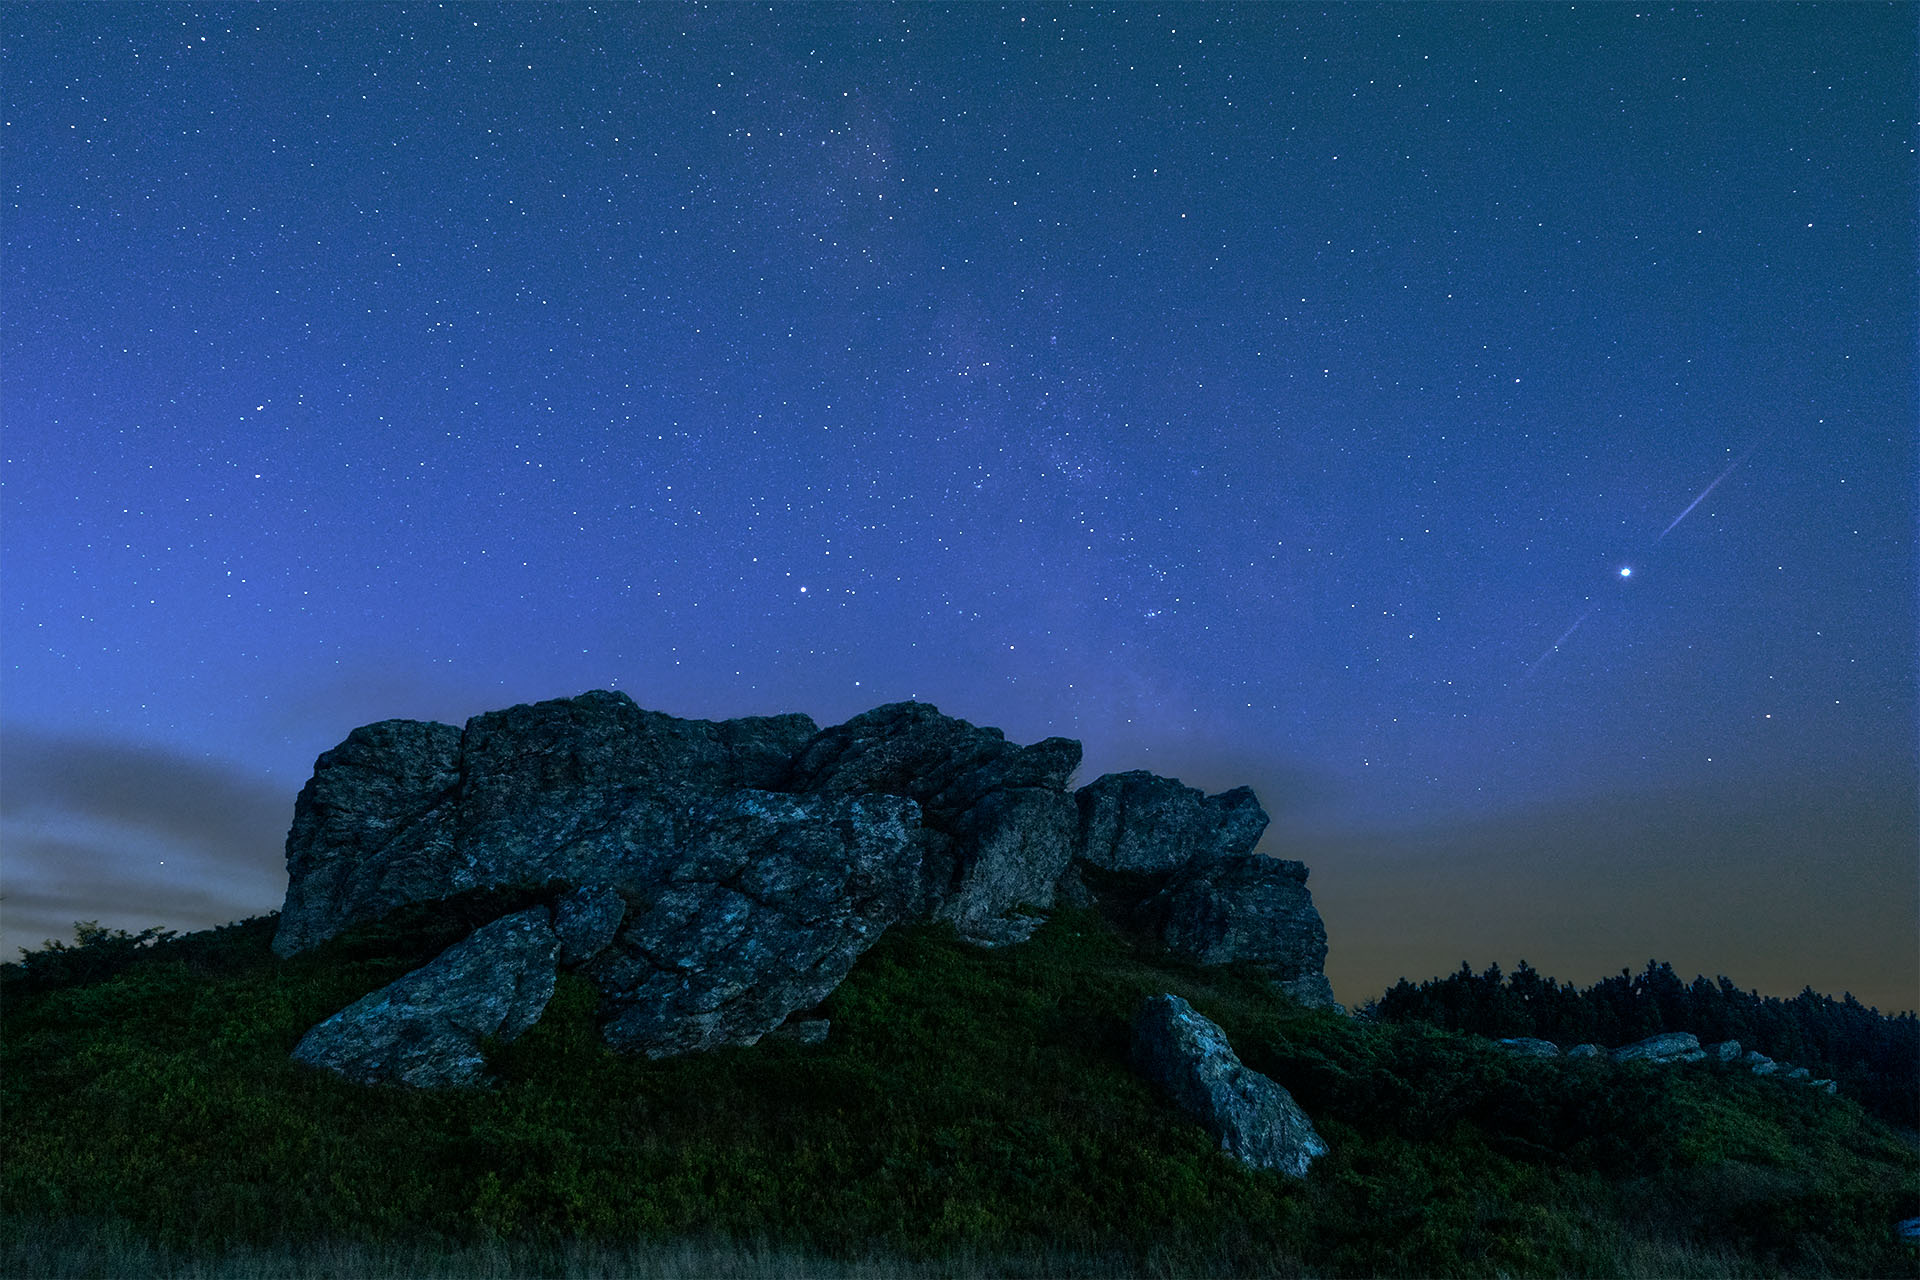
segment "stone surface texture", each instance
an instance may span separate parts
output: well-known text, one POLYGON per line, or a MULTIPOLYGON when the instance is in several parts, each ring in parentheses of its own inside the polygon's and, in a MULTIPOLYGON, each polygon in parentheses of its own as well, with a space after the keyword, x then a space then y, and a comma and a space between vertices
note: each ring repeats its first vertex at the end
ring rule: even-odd
POLYGON ((1308 872, 1303 863, 1248 853, 1193 860, 1177 870, 1149 910, 1158 921, 1162 940, 1173 953, 1202 964, 1250 963, 1283 981, 1321 974, 1327 952, 1325 928, 1305 886, 1308 872))
POLYGON ((1135 1019, 1131 1054, 1135 1067, 1218 1140, 1223 1151, 1252 1166, 1304 1178, 1312 1162, 1330 1150, 1285 1088, 1242 1064, 1221 1029, 1177 996, 1165 994, 1147 998, 1135 1019))
MULTIPOLYGON (((599 691, 477 715, 461 727, 396 719, 362 727, 320 758, 296 805, 286 851, 290 883, 273 947, 289 956, 402 907, 480 889, 513 889, 541 901, 555 965, 585 974, 600 990, 603 1033, 617 1048, 657 1056, 754 1041, 825 998, 887 926, 909 920, 945 920, 976 945, 1022 942, 1058 902, 1082 907, 1103 902, 1080 876, 1111 873, 1129 917, 1148 920, 1175 952, 1202 963, 1251 962, 1297 999, 1335 1008, 1322 968, 1327 942, 1300 865, 1250 853, 1268 820, 1248 788, 1213 795, 1143 772, 1107 775, 1076 793, 1067 790, 1082 750, 1065 737, 1022 745, 921 703, 891 703, 824 730, 803 714, 692 721, 640 708, 623 693, 599 691)), ((450 965, 471 965, 458 946, 440 957, 450 965)), ((410 1067, 394 1078, 425 1079, 434 1072, 410 1067)))
POLYGON ((380 917, 397 905, 440 897, 481 883, 468 870, 456 850, 461 730, 438 723, 391 720, 356 728, 342 744, 318 757, 313 775, 298 796, 286 847, 289 886, 273 948, 282 957, 300 951, 351 925, 380 917))
POLYGON ((559 943, 559 962, 563 967, 572 968, 600 953, 613 941, 627 911, 627 903, 616 890, 603 886, 586 886, 562 896, 553 903, 553 924, 559 943))
POLYGON ((1209 797, 1196 789, 1142 770, 1105 775, 1076 793, 1081 857, 1102 870, 1152 874, 1172 872, 1192 861, 1231 857, 1250 853, 1269 821, 1249 788, 1241 787, 1209 797))
POLYGON ((794 1012, 824 1000, 888 925, 910 916, 922 882, 915 839, 919 810, 912 800, 895 796, 798 796, 744 790, 717 799, 667 866, 657 886, 634 897, 614 943, 582 967, 603 995, 604 1035, 613 1047, 657 1057, 731 1044, 751 1044, 794 1012))
POLYGON ((484 1039, 510 1042, 535 1024, 555 992, 558 945, 546 907, 535 907, 487 924, 425 965, 370 994, 310 1029, 292 1052, 296 1060, 332 1070, 362 1084, 398 1083, 421 1088, 485 1083, 484 1039))

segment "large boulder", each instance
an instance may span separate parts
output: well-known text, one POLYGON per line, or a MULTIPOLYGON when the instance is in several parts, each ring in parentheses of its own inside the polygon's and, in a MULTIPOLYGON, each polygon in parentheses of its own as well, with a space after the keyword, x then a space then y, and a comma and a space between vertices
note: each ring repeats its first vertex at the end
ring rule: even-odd
POLYGON ((1132 1060, 1136 1068, 1219 1141, 1222 1150, 1252 1167, 1275 1170, 1296 1178, 1305 1176, 1312 1161, 1330 1150, 1285 1087, 1242 1065, 1221 1028, 1195 1011, 1187 1002, 1169 993, 1148 998, 1137 1014, 1133 1029, 1132 1060))
POLYGON ((616 1048, 658 1057, 730 1044, 752 1044, 796 1011, 814 1006, 833 990, 887 926, 911 914, 919 893, 918 807, 898 796, 800 796, 742 790, 713 800, 663 865, 664 875, 653 887, 628 893, 629 911, 613 942, 582 967, 603 994, 604 1036, 616 1048))
POLYGON ((420 1088, 485 1083, 484 1040, 510 1042, 535 1024, 555 992, 558 943, 546 907, 534 907, 485 925, 423 966, 359 1000, 310 1029, 293 1050, 293 1059, 335 1072, 362 1084, 398 1083, 420 1088))
POLYGON ((1079 821, 1079 857, 1100 870, 1154 875, 1174 872, 1192 860, 1208 860, 1249 854, 1269 822, 1250 788, 1241 787, 1209 797, 1199 790, 1141 770, 1103 775, 1076 793, 1079 821))
POLYGON ((1063 792, 1035 786, 991 790, 955 821, 953 846, 956 851, 948 893, 933 914, 952 922, 963 937, 982 943, 1024 941, 1040 918, 1011 914, 1020 906, 1046 908, 1055 905, 1055 886, 1069 865, 1073 852, 1077 813, 1072 799, 1063 792))
POLYGON ((1177 955, 1207 965, 1241 962, 1259 967, 1281 982, 1322 974, 1327 951, 1326 931, 1305 884, 1309 872, 1304 863, 1250 854, 1191 860, 1179 869, 1148 909, 1159 925, 1161 940, 1177 955))
POLYGON ((723 722, 686 720, 640 709, 623 693, 595 691, 577 697, 524 705, 471 718, 464 730, 428 722, 389 721, 355 730, 341 746, 321 756, 297 803, 286 848, 290 885, 273 946, 279 955, 292 955, 360 922, 377 919, 399 906, 442 898, 475 887, 548 882, 649 883, 656 855, 685 837, 686 811, 697 795, 728 788, 781 785, 792 757, 817 731, 806 715, 755 717, 723 722))

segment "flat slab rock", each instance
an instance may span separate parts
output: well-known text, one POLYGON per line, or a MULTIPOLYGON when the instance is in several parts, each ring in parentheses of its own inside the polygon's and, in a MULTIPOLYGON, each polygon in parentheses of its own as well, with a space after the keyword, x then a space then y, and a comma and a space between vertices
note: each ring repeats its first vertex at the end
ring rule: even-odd
POLYGON ((1284 1086, 1242 1065, 1222 1030, 1176 995, 1164 994, 1147 998, 1137 1014, 1133 1030, 1132 1059, 1136 1068, 1219 1141, 1222 1150, 1252 1167, 1274 1170, 1296 1178, 1305 1176, 1312 1162, 1330 1150, 1284 1086))
POLYGON ((535 907, 485 925, 420 968, 355 1002, 309 1030, 293 1051, 294 1060, 330 1070, 362 1084, 394 1083, 423 1088, 478 1085, 487 1082, 481 1044, 489 1038, 510 1042, 535 1024, 555 992, 559 943, 545 907, 535 907))

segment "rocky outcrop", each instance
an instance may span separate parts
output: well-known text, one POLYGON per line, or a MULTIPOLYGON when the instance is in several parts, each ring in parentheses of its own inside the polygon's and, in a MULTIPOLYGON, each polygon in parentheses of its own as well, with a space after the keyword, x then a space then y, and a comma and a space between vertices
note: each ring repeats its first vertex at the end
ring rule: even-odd
MULTIPOLYGON (((804 714, 693 721, 641 709, 621 693, 602 691, 475 716, 464 727, 391 720, 359 729, 321 758, 297 802, 287 845, 289 889, 273 947, 288 956, 400 908, 475 890, 512 890, 519 902, 540 901, 559 968, 578 970, 598 987, 603 1034, 616 1048, 656 1056, 755 1041, 827 996, 884 929, 901 920, 944 920, 982 946, 1024 941, 1058 899, 1092 903, 1079 874, 1106 875, 1125 915, 1145 922, 1174 953, 1204 964, 1252 963, 1303 1003, 1333 1004, 1322 968, 1327 942, 1300 865, 1250 853, 1268 819, 1246 787, 1209 797, 1176 781, 1138 772, 1108 775, 1070 795, 1066 783, 1081 759, 1079 743, 1055 737, 1025 747, 920 703, 889 704, 822 731, 804 714)), ((441 959, 467 964, 457 946, 441 959)))
POLYGON ((535 907, 487 924, 425 965, 336 1013, 307 1032, 292 1053, 295 1060, 332 1070, 362 1084, 396 1083, 419 1087, 480 1084, 486 1079, 482 1042, 490 1038, 509 1043, 534 1025, 554 994, 559 943, 545 907, 535 907))
POLYGON ((1201 1123, 1226 1152, 1252 1167, 1275 1170, 1296 1178, 1305 1176, 1312 1162, 1330 1150, 1285 1088, 1242 1064, 1219 1026, 1197 1013, 1187 1002, 1169 993, 1148 998, 1135 1018, 1131 1056, 1137 1070, 1201 1123))

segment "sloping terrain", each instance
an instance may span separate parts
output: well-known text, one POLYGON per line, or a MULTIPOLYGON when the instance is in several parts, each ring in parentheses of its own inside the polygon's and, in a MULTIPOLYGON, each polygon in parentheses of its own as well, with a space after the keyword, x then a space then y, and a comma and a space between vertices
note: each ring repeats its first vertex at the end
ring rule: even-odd
POLYGON ((946 924, 891 930, 818 1011, 832 1022, 822 1046, 776 1042, 654 1061, 612 1053, 597 1036, 591 986, 567 975, 541 1023, 491 1058, 497 1089, 431 1091, 358 1086, 289 1061, 288 1051, 313 1020, 388 981, 508 904, 497 892, 406 910, 286 961, 271 954, 272 917, 131 951, 91 980, 26 980, 11 966, 0 1037, 4 1207, 13 1275, 54 1266, 24 1236, 53 1222, 109 1222, 192 1257, 235 1247, 326 1241, 453 1249, 491 1240, 602 1243, 732 1237, 835 1257, 1052 1259, 1078 1257, 1168 1273, 1461 1274, 1625 1274, 1657 1265, 1705 1274, 1911 1275, 1915 1256, 1890 1229, 1920 1205, 1920 1160, 1908 1142, 1843 1099, 1701 1064, 1682 1070, 1519 1058, 1474 1038, 1302 1009, 1253 972, 1185 965, 1120 932, 1096 911, 1060 911, 1026 944, 991 950, 962 944, 946 924), (1246 1063, 1289 1088, 1333 1148, 1301 1182, 1239 1166, 1127 1067, 1128 1021, 1146 994, 1176 992, 1223 1026, 1246 1063))

